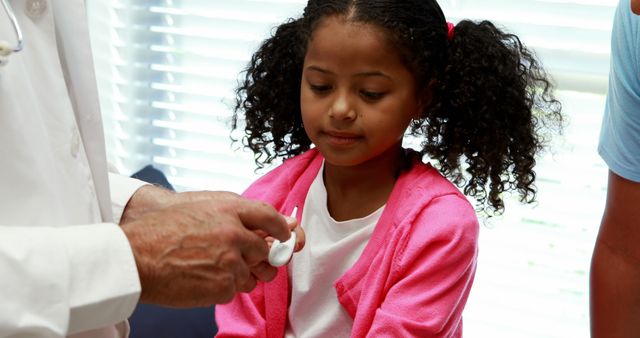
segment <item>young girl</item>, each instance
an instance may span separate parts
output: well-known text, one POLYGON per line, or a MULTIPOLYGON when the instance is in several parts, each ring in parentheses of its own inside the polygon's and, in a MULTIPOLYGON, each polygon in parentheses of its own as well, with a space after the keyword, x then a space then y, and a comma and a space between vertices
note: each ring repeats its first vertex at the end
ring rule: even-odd
POLYGON ((244 196, 268 202, 287 215, 298 206, 297 217, 306 234, 306 245, 271 283, 259 284, 253 292, 239 295, 229 304, 216 307, 220 337, 456 337, 463 335, 461 315, 475 275, 479 224, 473 208, 460 191, 422 158, 428 156, 438 161, 440 172, 462 187, 488 212, 503 212, 502 192, 516 190, 524 201, 534 200, 534 156, 542 148, 541 127, 561 121, 560 106, 551 94, 551 86, 539 64, 514 35, 504 33, 489 22, 462 21, 456 26, 448 25, 436 0, 310 0, 301 18, 282 24, 271 38, 266 40, 252 59, 239 93, 238 111, 243 111, 246 119, 246 141, 260 167, 279 157, 289 159, 249 187, 244 196), (412 135, 423 138, 420 151, 403 150, 402 141, 408 126, 412 135))

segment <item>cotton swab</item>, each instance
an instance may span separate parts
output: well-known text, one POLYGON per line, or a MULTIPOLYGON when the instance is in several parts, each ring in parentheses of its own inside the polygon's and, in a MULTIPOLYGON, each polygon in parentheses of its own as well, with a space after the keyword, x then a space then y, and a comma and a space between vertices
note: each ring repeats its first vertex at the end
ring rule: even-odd
MULTIPOLYGON (((293 230, 291 233, 290 239, 285 242, 280 242, 279 240, 275 239, 271 246, 268 258, 269 263, 273 266, 277 267, 285 265, 289 262, 292 256, 295 247, 296 241, 296 234, 293 230)), ((295 217, 297 213, 297 205, 293 210, 291 217, 295 217)))

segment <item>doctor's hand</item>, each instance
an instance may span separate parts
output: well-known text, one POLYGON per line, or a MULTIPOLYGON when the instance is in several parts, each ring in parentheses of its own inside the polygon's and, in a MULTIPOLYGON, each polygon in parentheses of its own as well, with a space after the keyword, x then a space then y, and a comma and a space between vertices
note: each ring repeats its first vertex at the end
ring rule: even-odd
MULTIPOLYGON (((214 192, 210 191, 198 191, 177 193, 158 186, 150 185, 146 185, 137 190, 126 207, 121 220, 121 225, 135 220, 152 211, 156 211, 174 205, 207 200, 213 200, 222 203, 233 203, 237 200, 243 198, 234 193, 219 191, 214 192)), ((305 233, 295 220, 289 220, 289 229, 297 234, 294 252, 300 251, 305 246, 305 233)), ((254 230, 259 236, 265 238, 269 246, 273 243, 275 237, 260 228, 254 230)), ((261 268, 259 266, 254 273, 260 275, 261 268)))
MULTIPOLYGON (((149 203, 142 209, 136 209, 134 204, 126 207, 132 212, 121 226, 128 238, 134 254, 142 286, 141 302, 180 307, 206 306, 230 301, 237 292, 247 292, 255 287, 257 280, 269 281, 275 277, 277 270, 267 264, 268 246, 262 235, 267 234, 284 241, 290 237, 290 228, 295 228, 295 221, 284 217, 267 204, 248 200, 231 193, 205 192, 180 197, 183 203, 162 201, 152 208, 149 203)), ((178 194, 168 192, 178 199, 178 194)))
MULTIPOLYGON (((229 192, 198 191, 177 193, 158 186, 150 185, 146 185, 137 190, 126 207, 121 220, 121 224, 125 224, 141 217, 147 213, 171 206, 179 204, 208 200, 233 203, 235 200, 242 199, 239 195, 229 192)), ((288 220, 290 230, 296 232, 296 243, 294 252, 298 252, 304 247, 306 237, 303 229, 299 226, 295 220, 288 220)), ((269 246, 274 242, 274 236, 257 227, 255 231, 259 236, 265 238, 269 246)))

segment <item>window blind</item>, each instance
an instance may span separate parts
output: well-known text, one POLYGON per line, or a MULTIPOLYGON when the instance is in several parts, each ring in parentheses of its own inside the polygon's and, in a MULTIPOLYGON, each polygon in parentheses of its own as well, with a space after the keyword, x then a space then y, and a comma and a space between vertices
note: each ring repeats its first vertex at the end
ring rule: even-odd
POLYGON ((235 100, 234 91, 240 71, 244 68, 257 44, 268 35, 275 22, 281 22, 301 9, 300 2, 278 1, 134 0, 91 2, 93 41, 105 122, 110 161, 123 173, 130 174, 148 164, 152 164, 165 173, 178 190, 191 189, 208 189, 242 191, 255 177, 252 155, 243 151, 234 151, 230 139, 230 112, 235 100))
MULTIPOLYGON (((609 63, 609 41, 615 0, 450 0, 439 1, 450 22, 462 19, 488 19, 521 37, 524 43, 535 50, 556 81, 568 123, 563 136, 554 138, 552 149, 538 160, 538 202, 533 205, 520 205, 514 198, 507 198, 505 215, 485 221, 481 227, 479 267, 464 318, 465 337, 588 337, 588 271, 591 252, 603 208, 607 169, 596 153, 597 138, 605 98, 609 63)), ((149 163, 163 171, 178 190, 208 189, 240 192, 263 171, 255 173, 252 154, 231 145, 229 122, 238 76, 259 44, 278 23, 301 12, 305 0, 109 0, 89 2, 94 54, 105 125, 109 160, 124 174, 131 174, 149 163)))

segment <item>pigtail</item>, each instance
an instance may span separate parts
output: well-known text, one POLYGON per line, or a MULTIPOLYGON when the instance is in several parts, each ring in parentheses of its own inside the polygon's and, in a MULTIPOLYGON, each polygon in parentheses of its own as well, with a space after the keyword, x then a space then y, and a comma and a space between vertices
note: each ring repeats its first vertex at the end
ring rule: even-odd
POLYGON ((561 105, 552 95, 553 85, 533 53, 525 48, 517 36, 503 32, 488 21, 479 22, 462 21, 454 27, 453 38, 449 40, 444 69, 437 74, 431 106, 425 114, 425 120, 413 128, 414 134, 420 130, 427 138, 423 145, 423 152, 439 160, 441 171, 468 194, 477 200, 481 208, 492 213, 501 213, 504 208, 502 192, 516 190, 522 202, 531 202, 535 200, 536 190, 534 183, 536 175, 533 169, 536 162, 536 154, 543 149, 546 141, 541 133, 544 126, 561 126, 561 105), (464 174, 460 161, 465 163, 464 174))
POLYGON ((253 151, 256 164, 260 169, 278 157, 288 158, 309 149, 310 143, 302 125, 300 110, 300 84, 306 43, 302 34, 299 20, 292 20, 279 26, 273 36, 264 41, 249 63, 245 71, 245 77, 236 90, 236 105, 232 120, 232 131, 238 127, 239 114, 243 113, 245 125, 243 144, 253 151))

